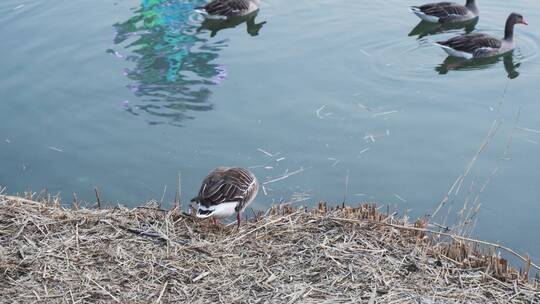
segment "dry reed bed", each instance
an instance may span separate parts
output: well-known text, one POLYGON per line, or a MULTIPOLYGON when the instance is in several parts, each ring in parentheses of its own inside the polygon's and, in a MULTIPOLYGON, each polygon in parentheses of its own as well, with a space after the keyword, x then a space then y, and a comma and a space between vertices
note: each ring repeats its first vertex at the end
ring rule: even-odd
POLYGON ((455 243, 451 245, 433 242, 422 230, 424 225, 420 221, 413 225, 379 212, 373 205, 327 210, 324 204, 314 210, 274 208, 263 217, 243 225, 238 232, 234 226, 214 226, 207 222, 200 222, 180 213, 160 210, 154 205, 131 209, 120 207, 103 210, 85 209, 63 209, 59 205, 0 195, 0 303, 112 303, 411 303, 540 303, 539 283, 524 280, 524 275, 506 267, 503 260, 482 254, 472 246, 455 243), (416 227, 412 230, 399 226, 416 227))

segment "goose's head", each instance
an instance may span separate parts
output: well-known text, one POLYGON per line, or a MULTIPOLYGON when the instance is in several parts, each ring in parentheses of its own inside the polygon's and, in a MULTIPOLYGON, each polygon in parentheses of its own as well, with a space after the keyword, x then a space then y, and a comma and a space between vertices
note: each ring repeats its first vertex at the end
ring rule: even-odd
POLYGON ((511 13, 507 20, 509 20, 511 24, 521 24, 528 25, 527 21, 525 19, 521 14, 515 13, 511 13))

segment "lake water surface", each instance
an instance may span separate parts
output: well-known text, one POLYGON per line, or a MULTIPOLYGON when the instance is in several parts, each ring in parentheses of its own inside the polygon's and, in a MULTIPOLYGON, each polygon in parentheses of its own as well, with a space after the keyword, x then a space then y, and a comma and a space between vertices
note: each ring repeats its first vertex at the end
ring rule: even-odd
POLYGON ((432 43, 465 31, 461 28, 438 33, 436 29, 417 25, 419 20, 407 10, 418 1, 394 1, 321 0, 303 1, 265 0, 257 16, 229 24, 204 23, 192 10, 204 1, 152 0, 87 1, 5 0, 0 2, 0 182, 10 193, 47 188, 50 193, 59 193, 69 202, 74 191, 81 200, 94 201, 94 187, 99 187, 103 200, 134 206, 154 198, 168 204, 173 200, 177 173, 181 172, 183 202, 194 196, 206 172, 219 165, 250 167, 265 185, 252 207, 263 209, 274 203, 294 200, 312 206, 320 200, 335 202, 375 201, 409 211, 414 217, 432 212, 462 174, 467 177, 455 184, 448 203, 436 218, 457 212, 466 201, 469 207, 481 203, 474 236, 504 244, 540 259, 539 217, 540 209, 540 104, 538 97, 540 78, 540 2, 531 0, 479 0, 482 16, 475 29, 502 36, 504 21, 511 11, 521 12, 531 25, 516 30, 518 48, 509 57, 471 63, 447 59, 444 52, 432 43))

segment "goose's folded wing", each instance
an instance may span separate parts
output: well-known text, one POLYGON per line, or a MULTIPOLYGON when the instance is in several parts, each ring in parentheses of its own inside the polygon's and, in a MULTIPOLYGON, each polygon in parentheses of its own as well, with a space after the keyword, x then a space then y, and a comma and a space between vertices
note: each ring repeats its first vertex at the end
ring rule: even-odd
POLYGON ((203 183, 196 201, 205 206, 209 206, 218 205, 222 203, 229 202, 238 201, 243 198, 243 194, 241 190, 235 185, 228 183, 223 180, 216 183, 203 183))
POLYGON ((469 34, 455 37, 443 42, 437 42, 442 45, 447 46, 455 50, 464 52, 473 53, 479 50, 488 51, 495 49, 501 48, 501 41, 498 39, 485 34, 469 34))
POLYGON ((254 193, 258 190, 256 178, 248 171, 240 168, 233 168, 223 171, 222 169, 218 169, 210 173, 208 177, 204 180, 197 197, 194 199, 204 206, 217 205, 226 202, 237 202, 242 205, 251 198, 254 193))
POLYGON ((239 204, 239 206, 241 209, 254 198, 258 191, 258 183, 256 177, 250 172, 244 169, 240 168, 232 168, 227 172, 231 174, 226 174, 224 179, 227 184, 235 186, 235 191, 231 194, 239 204))
POLYGON ((463 16, 468 14, 468 9, 461 5, 455 3, 449 2, 440 2, 442 3, 429 4, 423 5, 418 7, 422 12, 428 15, 435 16, 441 18, 449 18, 459 16, 463 16))

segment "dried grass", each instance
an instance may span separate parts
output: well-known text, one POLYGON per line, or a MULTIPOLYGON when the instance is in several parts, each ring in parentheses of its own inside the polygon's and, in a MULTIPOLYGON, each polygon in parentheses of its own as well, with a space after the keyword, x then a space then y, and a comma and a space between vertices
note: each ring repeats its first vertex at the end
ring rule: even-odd
POLYGON ((186 215, 158 209, 156 203, 133 209, 120 207, 97 210, 83 208, 63 209, 57 201, 41 202, 15 197, 0 196, 0 302, 5 303, 112 303, 396 303, 540 303, 540 289, 536 282, 527 281, 525 273, 519 273, 507 266, 505 261, 493 255, 487 255, 474 244, 434 242, 425 229, 426 220, 411 224, 380 211, 374 205, 328 210, 324 204, 313 210, 275 207, 252 221, 243 224, 238 232, 233 226, 214 226, 206 221, 198 221, 186 215))

